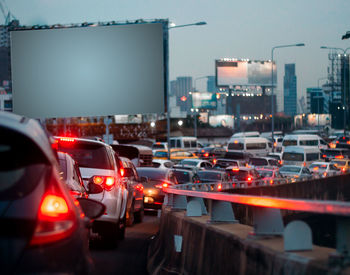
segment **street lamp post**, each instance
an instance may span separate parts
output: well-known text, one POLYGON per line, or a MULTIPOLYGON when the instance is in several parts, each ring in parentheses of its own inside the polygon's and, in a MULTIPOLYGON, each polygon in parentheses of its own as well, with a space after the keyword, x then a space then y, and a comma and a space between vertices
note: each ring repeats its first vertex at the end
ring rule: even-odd
MULTIPOLYGON (((343 94, 343 122, 344 132, 344 136, 346 136, 346 118, 347 110, 346 97, 346 93, 345 76, 346 78, 345 72, 346 66, 345 68, 346 60, 346 54, 349 49, 350 51, 350 47, 349 47, 345 49, 334 47, 321 46, 320 48, 323 49, 335 50, 339 50, 343 52, 343 94)), ((332 93, 334 92, 332 91, 331 91, 332 93)))
MULTIPOLYGON (((273 70, 274 52, 275 49, 279 48, 294 47, 305 46, 305 44, 303 43, 297 43, 299 44, 282 45, 273 47, 271 51, 271 117, 271 124, 272 122, 271 129, 271 134, 272 142, 274 142, 274 96, 274 83, 273 70)), ((274 146, 272 146, 272 151, 274 151, 274 146)))
MULTIPOLYGON (((167 145, 168 151, 168 158, 170 161, 170 106, 169 102, 170 98, 170 75, 168 71, 167 88, 167 139, 168 147, 167 145)), ((169 31, 170 29, 177 28, 192 26, 195 26, 206 25, 207 23, 203 21, 200 22, 182 25, 168 26, 167 30, 169 31)), ((168 59, 168 63, 169 65, 169 61, 168 59)))

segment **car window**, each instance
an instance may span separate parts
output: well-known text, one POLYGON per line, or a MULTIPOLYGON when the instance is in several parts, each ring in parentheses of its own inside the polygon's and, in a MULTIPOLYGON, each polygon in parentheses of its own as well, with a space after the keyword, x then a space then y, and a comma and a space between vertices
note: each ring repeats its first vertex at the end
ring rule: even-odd
POLYGON ((101 169, 114 169, 114 165, 111 162, 110 155, 109 155, 105 146, 100 144, 79 142, 71 144, 61 143, 61 141, 58 145, 58 150, 65 152, 72 156, 78 163, 80 167, 85 167, 101 169))
POLYGON ((172 168, 173 167, 173 163, 171 162, 164 162, 164 166, 168 168, 172 168))
POLYGON ((156 168, 160 167, 161 164, 156 162, 152 162, 152 166, 156 168))

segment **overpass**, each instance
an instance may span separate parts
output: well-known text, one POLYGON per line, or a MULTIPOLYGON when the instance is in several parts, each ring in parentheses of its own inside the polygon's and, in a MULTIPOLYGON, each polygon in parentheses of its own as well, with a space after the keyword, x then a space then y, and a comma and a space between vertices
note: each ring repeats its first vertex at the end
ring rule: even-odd
MULTIPOLYGON (((327 274, 331 273, 338 274, 350 273, 349 263, 350 233, 350 208, 349 197, 350 190, 349 186, 350 174, 323 179, 270 186, 233 189, 229 186, 221 186, 226 192, 212 192, 218 189, 218 184, 207 185, 186 185, 165 190, 167 194, 160 223, 160 231, 156 239, 152 242, 149 250, 148 267, 149 274, 327 274), (300 213, 307 213, 311 216, 322 217, 332 217, 336 229, 332 234, 335 239, 334 248, 314 245, 312 233, 318 228, 312 229, 303 221, 291 217, 298 217, 300 213)), ((329 227, 329 221, 320 219, 322 223, 329 227)))

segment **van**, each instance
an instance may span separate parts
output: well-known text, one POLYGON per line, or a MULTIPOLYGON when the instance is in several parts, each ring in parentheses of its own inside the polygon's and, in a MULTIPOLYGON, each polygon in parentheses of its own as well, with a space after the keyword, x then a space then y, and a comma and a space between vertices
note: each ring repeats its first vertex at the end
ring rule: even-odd
POLYGON ((125 157, 131 160, 135 166, 136 167, 153 167, 152 161, 153 159, 153 154, 151 148, 145 146, 139 145, 120 144, 120 145, 113 144, 111 145, 113 149, 118 155, 118 156, 125 157))
POLYGON ((272 143, 267 140, 266 138, 258 137, 245 137, 241 138, 231 138, 227 146, 228 151, 240 151, 252 154, 258 156, 265 156, 270 152, 272 147, 272 143))
POLYGON ((233 135, 232 135, 231 139, 234 138, 250 137, 259 137, 260 135, 260 133, 256 131, 250 131, 248 132, 238 132, 233 135))
POLYGON ((196 137, 192 137, 186 136, 188 137, 171 137, 170 140, 170 148, 175 148, 189 150, 194 150, 198 149, 198 141, 196 137))
POLYGON ((293 165, 309 167, 310 164, 316 161, 320 160, 320 150, 316 147, 312 147, 292 146, 287 146, 282 154, 282 161, 283 165, 293 165))
POLYGON ((282 152, 284 151, 286 147, 291 146, 316 147, 314 148, 323 149, 327 149, 328 147, 327 143, 320 137, 317 135, 306 135, 302 134, 304 135, 286 135, 283 140, 282 143, 282 152))

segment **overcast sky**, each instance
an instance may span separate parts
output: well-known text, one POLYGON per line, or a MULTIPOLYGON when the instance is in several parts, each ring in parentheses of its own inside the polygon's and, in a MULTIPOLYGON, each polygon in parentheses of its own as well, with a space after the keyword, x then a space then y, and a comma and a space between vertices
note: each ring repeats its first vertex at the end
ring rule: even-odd
MULTIPOLYGON (((328 50, 320 50, 321 45, 344 48, 350 47, 350 40, 341 40, 341 36, 350 29, 350 20, 349 16, 350 0, 263 0, 221 0, 215 1, 203 0, 199 1, 189 0, 76 0, 5 0, 12 13, 25 25, 42 24, 61 24, 104 21, 122 21, 126 20, 163 18, 180 25, 202 21, 206 21, 207 25, 182 28, 170 30, 170 80, 174 79, 178 76, 187 76, 198 77, 215 74, 215 59, 226 57, 231 58, 247 58, 255 60, 271 59, 271 48, 278 45, 301 43, 305 43, 307 47, 288 48, 275 50, 274 56, 277 63, 278 77, 278 90, 281 94, 283 87, 284 63, 296 63, 296 70, 298 85, 298 96, 304 95, 307 87, 317 86, 318 79, 327 75, 328 60, 327 56, 328 50)), ((197 86, 201 89, 205 89, 205 80, 197 80, 197 86)))

